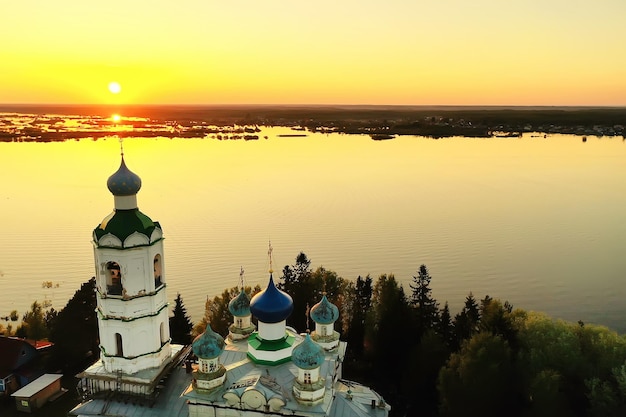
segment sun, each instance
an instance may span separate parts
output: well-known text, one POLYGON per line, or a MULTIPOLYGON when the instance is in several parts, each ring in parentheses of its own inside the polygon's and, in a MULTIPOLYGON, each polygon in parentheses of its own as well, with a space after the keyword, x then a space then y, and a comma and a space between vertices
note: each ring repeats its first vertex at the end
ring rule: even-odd
POLYGON ((111 117, 111 120, 115 123, 117 123, 121 121, 121 116, 117 114, 113 114, 111 117))
POLYGON ((118 94, 120 93, 122 89, 120 84, 118 83, 119 82, 113 81, 109 83, 108 86, 109 91, 113 94, 118 94))

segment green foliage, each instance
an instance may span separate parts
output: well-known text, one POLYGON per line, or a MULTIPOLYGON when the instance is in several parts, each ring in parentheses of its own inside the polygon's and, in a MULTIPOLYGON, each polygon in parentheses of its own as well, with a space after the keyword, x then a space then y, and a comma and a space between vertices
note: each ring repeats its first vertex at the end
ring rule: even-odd
POLYGON ((178 293, 175 301, 175 305, 173 309, 173 314, 169 319, 170 334, 172 343, 184 345, 190 344, 192 340, 191 333, 193 329, 193 325, 188 315, 180 293, 178 293))
POLYGON ((80 288, 57 315, 50 329, 50 341, 54 343, 51 360, 51 369, 57 369, 61 368, 69 372, 74 372, 83 368, 84 364, 96 360, 99 354, 98 341, 98 331, 97 318, 95 312, 96 308, 95 277, 82 284, 80 288))
POLYGON ((514 416, 519 409, 516 382, 518 380, 510 349, 506 341, 499 336, 486 332, 475 335, 464 343, 459 353, 452 354, 446 366, 442 368, 439 375, 440 411, 442 416, 514 416))
MULTIPOLYGON (((212 329, 217 333, 226 336, 229 332, 228 327, 233 323, 233 319, 232 315, 228 309, 228 305, 232 299, 236 297, 240 292, 240 287, 236 286, 229 289, 224 290, 220 296, 216 296, 212 299, 207 299, 205 306, 205 313, 202 319, 193 329, 193 335, 196 336, 204 332, 209 323, 212 329)), ((244 287, 244 291, 251 297, 262 290, 257 284, 254 288, 248 286, 244 287)))
MULTIPOLYGON (((48 338, 48 329, 46 321, 46 313, 41 303, 35 301, 31 306, 31 310, 24 314, 22 324, 16 331, 16 335, 34 340, 42 340, 48 338)), ((51 315, 50 319, 52 319, 51 315)))
POLYGON ((346 300, 343 311, 344 327, 345 338, 351 348, 349 353, 356 358, 361 358, 363 354, 366 330, 366 326, 367 312, 370 311, 372 300, 372 294, 373 290, 371 277, 368 275, 366 278, 358 277, 355 283, 349 283, 346 288, 346 300))
POLYGON ((287 322, 290 326, 300 331, 310 328, 312 324, 309 320, 308 310, 321 299, 322 293, 326 293, 328 299, 342 311, 345 298, 343 294, 348 284, 333 271, 327 270, 323 267, 319 267, 313 272, 310 267, 311 262, 302 251, 296 258, 296 262, 293 266, 286 265, 283 270, 283 275, 277 287, 286 292, 292 297, 294 309, 287 322))
POLYGON ((479 329, 480 313, 478 305, 472 293, 470 292, 466 299, 464 307, 461 312, 456 315, 454 321, 454 329, 456 336, 456 346, 459 348, 464 341, 472 337, 479 329))
POLYGON ((430 285, 431 277, 426 266, 423 263, 419 268, 417 276, 413 276, 413 284, 409 284, 412 291, 410 303, 413 308, 414 319, 416 327, 415 331, 418 338, 427 330, 436 327, 439 317, 439 311, 438 304, 431 294, 432 291, 430 285))

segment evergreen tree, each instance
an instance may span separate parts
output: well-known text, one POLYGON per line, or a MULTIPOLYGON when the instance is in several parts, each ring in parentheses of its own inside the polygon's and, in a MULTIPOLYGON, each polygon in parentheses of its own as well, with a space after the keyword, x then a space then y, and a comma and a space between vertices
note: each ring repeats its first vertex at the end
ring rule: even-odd
POLYGON ((53 370, 61 368, 69 372, 73 372, 83 368, 86 363, 90 363, 98 358, 99 354, 98 327, 97 323, 96 308, 95 277, 82 284, 80 288, 57 315, 50 330, 49 340, 54 343, 51 358, 51 366, 53 370))
POLYGON ((478 304, 472 293, 470 292, 466 299, 464 307, 461 312, 456 315, 454 321, 454 328, 456 336, 456 348, 460 347, 460 346, 463 341, 468 339, 473 335, 478 332, 478 327, 480 319, 480 312, 478 304))
POLYGON ((437 332, 442 338, 448 347, 452 347, 454 344, 454 327, 452 321, 450 312, 448 302, 446 301, 443 308, 440 313, 439 318, 436 329, 437 332))
POLYGON ((287 324, 299 331, 304 331, 307 327, 307 306, 312 306, 316 301, 315 295, 323 288, 317 288, 313 282, 310 266, 311 262, 302 251, 296 258, 296 262, 293 266, 286 265, 283 270, 282 282, 277 283, 278 288, 286 292, 292 297, 293 303, 293 312, 287 320, 287 324))
POLYGON ((412 291, 410 302, 413 309, 415 320, 416 330, 418 338, 427 330, 435 327, 439 319, 438 308, 438 304, 431 294, 431 290, 430 285, 431 277, 426 266, 423 263, 419 268, 417 276, 413 276, 413 284, 409 284, 412 291))
POLYGON ((361 276, 357 277, 356 283, 352 286, 351 299, 351 316, 347 325, 345 337, 350 348, 349 352, 354 355, 354 357, 358 359, 362 357, 364 349, 365 335, 365 329, 367 314, 371 307, 372 289, 372 278, 368 275, 364 280, 361 276))
POLYGON ((191 332, 193 328, 193 325, 188 315, 180 293, 178 293, 175 301, 175 305, 173 309, 173 315, 169 318, 170 334, 172 343, 184 345, 190 344, 192 340, 191 336, 191 332))

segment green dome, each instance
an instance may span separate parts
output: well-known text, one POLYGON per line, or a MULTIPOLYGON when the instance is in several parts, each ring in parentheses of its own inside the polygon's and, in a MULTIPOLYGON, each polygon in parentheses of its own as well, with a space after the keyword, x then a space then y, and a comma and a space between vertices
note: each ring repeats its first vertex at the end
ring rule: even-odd
POLYGON ((217 333, 216 334, 208 324, 205 332, 195 338, 192 344, 193 353, 200 359, 213 359, 218 357, 223 352, 225 344, 223 337, 217 333))
POLYGON ((339 312, 338 308, 327 299, 326 295, 324 295, 321 301, 312 307, 310 313, 311 318, 317 323, 326 325, 334 323, 339 318, 339 312))
POLYGON ((299 368, 307 370, 315 369, 321 366, 325 360, 325 356, 323 348, 312 340, 309 334, 307 334, 304 341, 294 348, 292 354, 292 362, 299 368))
POLYGON ((251 314, 250 309, 250 299, 245 291, 242 289, 238 296, 233 299, 229 302, 228 308, 232 315, 236 317, 243 317, 247 316, 251 314))
POLYGON ((119 239, 123 243, 125 239, 134 233, 138 232, 146 236, 149 240, 155 228, 161 229, 159 222, 154 222, 147 216, 135 208, 136 209, 124 210, 118 209, 105 218, 94 231, 94 236, 96 241, 108 234, 111 234, 119 239))

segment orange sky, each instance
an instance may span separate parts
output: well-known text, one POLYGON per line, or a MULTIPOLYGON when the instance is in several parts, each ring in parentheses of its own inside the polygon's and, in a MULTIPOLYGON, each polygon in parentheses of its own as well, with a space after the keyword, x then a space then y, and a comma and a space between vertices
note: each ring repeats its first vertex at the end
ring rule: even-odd
POLYGON ((0 17, 0 103, 33 103, 230 104, 387 104, 542 105, 626 105, 625 0, 474 0, 407 1, 403 0, 319 0, 315 2, 182 0, 178 2, 151 0, 88 2, 75 0, 39 1, 29 0, 4 3, 0 17), (120 94, 112 94, 107 87, 112 80, 123 86, 120 94))

